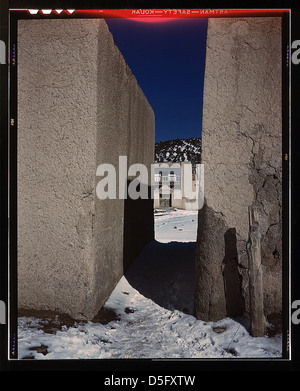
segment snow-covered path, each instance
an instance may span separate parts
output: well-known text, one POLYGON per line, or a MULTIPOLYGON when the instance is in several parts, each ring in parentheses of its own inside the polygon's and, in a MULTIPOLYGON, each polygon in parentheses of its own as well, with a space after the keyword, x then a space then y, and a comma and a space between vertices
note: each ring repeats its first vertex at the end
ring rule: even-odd
POLYGON ((196 242, 197 236, 197 223, 198 211, 175 210, 168 212, 163 211, 155 213, 155 239, 160 242, 165 243, 176 241, 181 242, 196 242))
POLYGON ((35 318, 19 317, 19 358, 54 359, 142 358, 246 358, 281 357, 281 336, 257 338, 252 338, 248 331, 249 325, 246 319, 235 320, 227 318, 217 322, 204 322, 195 318, 193 313, 195 230, 190 229, 197 224, 197 214, 193 212, 175 211, 167 215, 156 216, 156 240, 149 244, 143 251, 120 281, 105 304, 105 308, 116 314, 116 318, 105 324, 89 322, 85 323, 76 323, 71 327, 64 326, 54 334, 45 333, 43 327, 48 321, 35 318), (175 232, 186 243, 171 241, 175 232), (180 226, 183 231, 177 231, 180 226))

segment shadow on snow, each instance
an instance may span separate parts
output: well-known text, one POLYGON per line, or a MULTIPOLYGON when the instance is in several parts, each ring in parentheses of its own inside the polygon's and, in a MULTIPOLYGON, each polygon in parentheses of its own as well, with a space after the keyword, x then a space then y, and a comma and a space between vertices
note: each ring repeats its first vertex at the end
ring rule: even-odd
POLYGON ((144 296, 150 299, 160 306, 170 310, 178 310, 191 315, 194 315, 194 299, 195 277, 195 252, 196 242, 178 242, 162 243, 154 240, 147 245, 125 273, 126 278, 133 288, 137 290, 144 296))

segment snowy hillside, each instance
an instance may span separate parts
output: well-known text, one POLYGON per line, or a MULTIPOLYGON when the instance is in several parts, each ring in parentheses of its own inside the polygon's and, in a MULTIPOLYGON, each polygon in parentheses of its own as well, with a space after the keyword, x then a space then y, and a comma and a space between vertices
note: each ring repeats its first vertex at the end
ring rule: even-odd
POLYGON ((201 163, 201 138, 191 138, 187 139, 179 139, 157 142, 155 145, 155 161, 158 162, 168 161, 169 162, 175 162, 190 161, 194 164, 198 164, 201 163))

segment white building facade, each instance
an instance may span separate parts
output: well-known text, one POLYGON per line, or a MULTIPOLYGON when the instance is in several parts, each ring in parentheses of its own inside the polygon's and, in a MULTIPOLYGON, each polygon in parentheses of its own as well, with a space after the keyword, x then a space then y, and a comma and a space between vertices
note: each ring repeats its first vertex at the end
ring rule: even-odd
POLYGON ((201 195, 202 191, 200 184, 201 172, 200 165, 193 169, 191 162, 184 162, 176 163, 165 162, 161 163, 156 163, 154 171, 154 209, 165 208, 175 208, 189 210, 199 210, 199 196, 201 195))

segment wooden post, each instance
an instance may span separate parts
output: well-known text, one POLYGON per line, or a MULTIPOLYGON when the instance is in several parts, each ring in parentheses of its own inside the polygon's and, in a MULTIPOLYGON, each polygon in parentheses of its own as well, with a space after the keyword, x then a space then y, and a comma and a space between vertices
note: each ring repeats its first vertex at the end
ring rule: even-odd
POLYGON ((261 235, 259 231, 259 217, 258 208, 255 206, 249 206, 249 239, 247 244, 247 248, 249 263, 249 280, 250 302, 250 334, 254 337, 261 337, 265 335, 266 323, 264 315, 263 294, 263 276, 261 262, 261 235))

